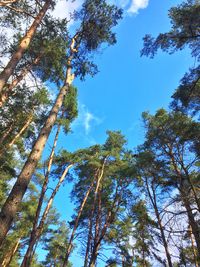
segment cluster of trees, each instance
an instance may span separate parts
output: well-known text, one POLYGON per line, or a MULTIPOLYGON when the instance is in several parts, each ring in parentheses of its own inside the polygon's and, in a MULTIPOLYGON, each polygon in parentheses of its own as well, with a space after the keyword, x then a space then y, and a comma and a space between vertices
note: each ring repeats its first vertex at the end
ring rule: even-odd
POLYGON ((143 118, 145 129, 145 139, 143 144, 133 150, 129 149, 125 138, 120 131, 108 131, 105 143, 70 152, 64 148, 57 152, 57 143, 62 131, 62 141, 70 130, 70 124, 78 116, 77 101, 77 89, 71 84, 76 77, 83 79, 88 75, 95 75, 98 70, 94 62, 94 55, 102 46, 115 44, 116 40, 113 28, 122 17, 122 10, 104 0, 85 0, 80 10, 73 13, 70 19, 76 20, 76 30, 70 31, 68 19, 55 19, 52 14, 57 1, 51 0, 1 0, 0 5, 0 23, 3 30, 0 36, 1 48, 0 99, 0 169, 1 173, 0 186, 0 266, 19 266, 23 267, 58 266, 68 267, 73 266, 69 259, 74 250, 79 245, 84 267, 96 267, 101 259, 107 267, 121 266, 126 267, 136 266, 140 267, 161 266, 177 267, 188 266, 200 267, 200 125, 198 121, 200 108, 200 24, 200 2, 193 0, 188 0, 176 7, 170 8, 169 15, 172 25, 171 30, 154 38, 149 35, 144 36, 144 47, 140 54, 153 57, 159 48, 171 54, 188 46, 197 64, 185 74, 173 96, 169 111, 160 108, 154 116, 144 111, 143 118), (75 206, 74 213, 70 222, 61 221, 60 216, 53 206, 53 202, 61 186, 69 182, 73 183, 71 198, 75 206), (46 251, 45 258, 42 262, 37 254, 42 250, 46 251), (40 160, 44 150, 49 154, 46 159, 40 160), (46 144, 51 133, 50 151, 46 144), (9 26, 11 30, 11 38, 6 30, 9 26), (50 89, 53 85, 54 97, 50 89))

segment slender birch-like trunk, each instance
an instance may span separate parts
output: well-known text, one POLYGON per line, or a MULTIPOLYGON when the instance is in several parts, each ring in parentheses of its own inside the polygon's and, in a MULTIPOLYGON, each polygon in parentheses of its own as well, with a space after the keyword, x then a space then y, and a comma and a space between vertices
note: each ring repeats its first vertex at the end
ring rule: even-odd
POLYGON ((9 78, 10 78, 14 71, 17 65, 20 61, 22 59, 23 55, 28 48, 35 34, 37 29, 45 15, 51 4, 51 1, 53 0, 46 0, 42 8, 35 19, 34 20, 28 31, 27 31, 25 35, 22 39, 17 49, 13 54, 10 60, 7 65, 1 73, 0 76, 0 94, 2 93, 5 86, 9 78))

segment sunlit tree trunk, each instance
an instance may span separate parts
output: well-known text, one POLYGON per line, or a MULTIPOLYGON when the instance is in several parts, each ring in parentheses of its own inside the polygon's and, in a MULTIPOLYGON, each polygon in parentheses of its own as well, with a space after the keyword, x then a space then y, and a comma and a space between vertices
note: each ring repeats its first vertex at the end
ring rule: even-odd
POLYGON ((5 90, 3 90, 2 94, 0 96, 0 109, 4 104, 7 100, 8 100, 9 96, 13 94, 13 90, 25 77, 31 70, 33 67, 34 66, 38 64, 41 58, 41 56, 40 54, 33 62, 33 63, 23 69, 17 78, 14 79, 11 84, 7 85, 5 90))
POLYGON ((34 20, 28 31, 27 31, 25 35, 22 39, 16 51, 17 52, 14 52, 10 60, 7 65, 1 73, 0 76, 0 94, 2 94, 4 87, 9 79, 13 73, 17 65, 21 59, 22 59, 23 55, 28 48, 35 34, 37 29, 46 13, 50 6, 51 2, 51 0, 46 0, 45 3, 37 16, 34 20))

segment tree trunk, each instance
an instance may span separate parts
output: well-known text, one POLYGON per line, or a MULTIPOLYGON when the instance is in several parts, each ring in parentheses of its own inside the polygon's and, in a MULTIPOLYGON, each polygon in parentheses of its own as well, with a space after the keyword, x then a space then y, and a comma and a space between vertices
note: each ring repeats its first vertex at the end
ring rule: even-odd
POLYGON ((33 63, 23 69, 18 77, 13 80, 11 84, 9 84, 5 90, 3 90, 2 94, 0 96, 0 109, 8 99, 11 94, 12 96, 12 91, 24 78, 31 70, 33 67, 33 66, 37 65, 41 58, 41 55, 39 55, 33 62, 33 63))
POLYGON ((192 229, 190 225, 189 228, 189 233, 191 241, 192 248, 194 257, 195 267, 199 267, 199 265, 197 259, 197 255, 196 251, 194 238, 192 233, 192 229))
POLYGON ((98 177, 95 190, 94 195, 94 199, 92 209, 90 215, 89 225, 88 229, 89 228, 87 244, 86 249, 84 264, 84 267, 87 267, 88 263, 89 251, 91 242, 92 232, 92 219, 94 214, 95 208, 97 197, 98 192, 100 184, 101 181, 103 177, 105 165, 106 159, 105 157, 104 159, 101 172, 99 176, 98 177))
MULTIPOLYGON (((61 107, 69 86, 69 84, 67 81, 61 89, 58 95, 54 105, 41 131, 25 164, 11 192, 2 208, 0 215, 0 245, 1 245, 6 236, 9 229, 11 225, 15 215, 19 207, 23 197, 27 189, 28 185, 43 151, 44 147, 54 125, 59 111, 61 107)), ((71 83, 72 77, 68 75, 71 83)), ((68 72, 69 74, 69 69, 68 72)))
POLYGON ((0 7, 3 7, 14 3, 20 1, 18 0, 3 0, 1 1, 0 2, 0 7))
POLYGON ((0 76, 0 95, 3 91, 4 87, 6 84, 8 80, 13 73, 17 65, 21 59, 22 59, 23 55, 28 48, 31 41, 35 34, 37 29, 46 13, 50 6, 51 2, 51 0, 47 0, 43 6, 39 13, 33 22, 29 29, 25 35, 22 39, 18 47, 16 53, 15 51, 7 65, 1 73, 0 76))
POLYGON ((29 267, 31 266, 32 254, 33 256, 32 252, 35 244, 39 239, 42 233, 47 216, 52 205, 54 199, 60 187, 63 182, 68 171, 73 165, 74 164, 69 164, 65 169, 61 177, 60 178, 58 183, 52 193, 48 201, 48 202, 44 211, 38 227, 36 229, 34 233, 34 237, 32 234, 32 238, 29 243, 29 246, 24 257, 21 267, 29 267))
POLYGON ((44 199, 45 194, 47 189, 47 187, 49 180, 49 176, 51 169, 55 152, 55 150, 57 143, 58 137, 60 130, 60 125, 59 125, 55 136, 53 146, 50 155, 48 163, 47 171, 45 177, 41 192, 36 212, 31 233, 28 247, 25 255, 24 258, 28 259, 29 255, 33 255, 32 251, 36 241, 35 239, 36 237, 37 228, 40 214, 42 206, 44 199), (31 245, 32 243, 33 245, 33 246, 31 245), (32 248, 29 248, 30 247, 32 248))
POLYGON ((146 178, 145 177, 145 182, 147 189, 148 194, 151 202, 153 206, 157 220, 159 227, 159 231, 160 229, 161 236, 163 243, 167 260, 169 267, 173 267, 173 266, 167 242, 164 231, 162 223, 158 209, 157 205, 156 196, 153 186, 152 184, 152 188, 153 196, 151 194, 148 182, 146 178))
POLYGON ((86 202, 90 193, 93 188, 95 180, 96 177, 95 176, 91 183, 89 188, 88 189, 88 190, 82 202, 77 216, 75 222, 74 226, 69 242, 67 252, 64 260, 63 267, 67 266, 69 258, 72 248, 74 237, 76 231, 78 226, 79 220, 81 215, 86 202))
POLYGON ((5 132, 0 139, 0 146, 11 132, 12 132, 13 128, 13 122, 12 122, 7 130, 6 132, 5 130, 5 132))
POLYGON ((32 121, 33 117, 33 115, 31 115, 25 123, 21 129, 14 137, 10 142, 9 144, 5 146, 1 149, 0 150, 0 157, 4 151, 8 148, 12 147, 13 145, 16 141, 24 132, 29 126, 32 121))
POLYGON ((18 238, 15 244, 14 245, 8 252, 4 257, 4 258, 0 265, 2 267, 9 267, 11 262, 19 247, 21 238, 18 238))
POLYGON ((200 260, 200 237, 199 226, 194 217, 193 212, 192 214, 192 209, 188 199, 188 196, 185 195, 184 190, 185 189, 181 190, 180 189, 181 197, 182 201, 187 212, 188 217, 190 226, 191 226, 192 232, 194 236, 197 248, 198 259, 199 258, 200 260))

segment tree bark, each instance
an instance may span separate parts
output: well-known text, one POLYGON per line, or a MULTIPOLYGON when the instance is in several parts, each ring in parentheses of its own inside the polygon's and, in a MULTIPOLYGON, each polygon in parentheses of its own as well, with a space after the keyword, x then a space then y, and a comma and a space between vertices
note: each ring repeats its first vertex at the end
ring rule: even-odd
POLYGON ((33 66, 37 65, 41 58, 41 55, 39 55, 33 62, 33 63, 23 69, 18 77, 13 80, 11 84, 9 84, 5 90, 4 89, 0 96, 0 109, 8 99, 11 94, 12 96, 12 91, 25 77, 31 70, 33 67, 33 66))
POLYGON ((47 0, 40 11, 35 19, 29 29, 25 35, 22 39, 16 51, 17 52, 14 52, 10 60, 7 65, 1 73, 0 76, 0 95, 3 91, 4 87, 6 84, 8 80, 13 73, 17 65, 21 59, 22 59, 23 55, 28 48, 35 34, 37 29, 46 13, 50 6, 51 2, 51 0, 47 0))
POLYGON ((58 183, 52 193, 49 199, 45 209, 43 213, 42 217, 38 226, 34 232, 34 236, 33 234, 32 237, 29 243, 29 246, 27 250, 21 265, 21 267, 27 267, 31 266, 32 254, 33 256, 32 252, 35 244, 39 239, 42 233, 47 216, 52 205, 54 199, 60 187, 63 182, 68 171, 73 165, 74 164, 69 164, 65 169, 61 177, 60 178, 58 183))

